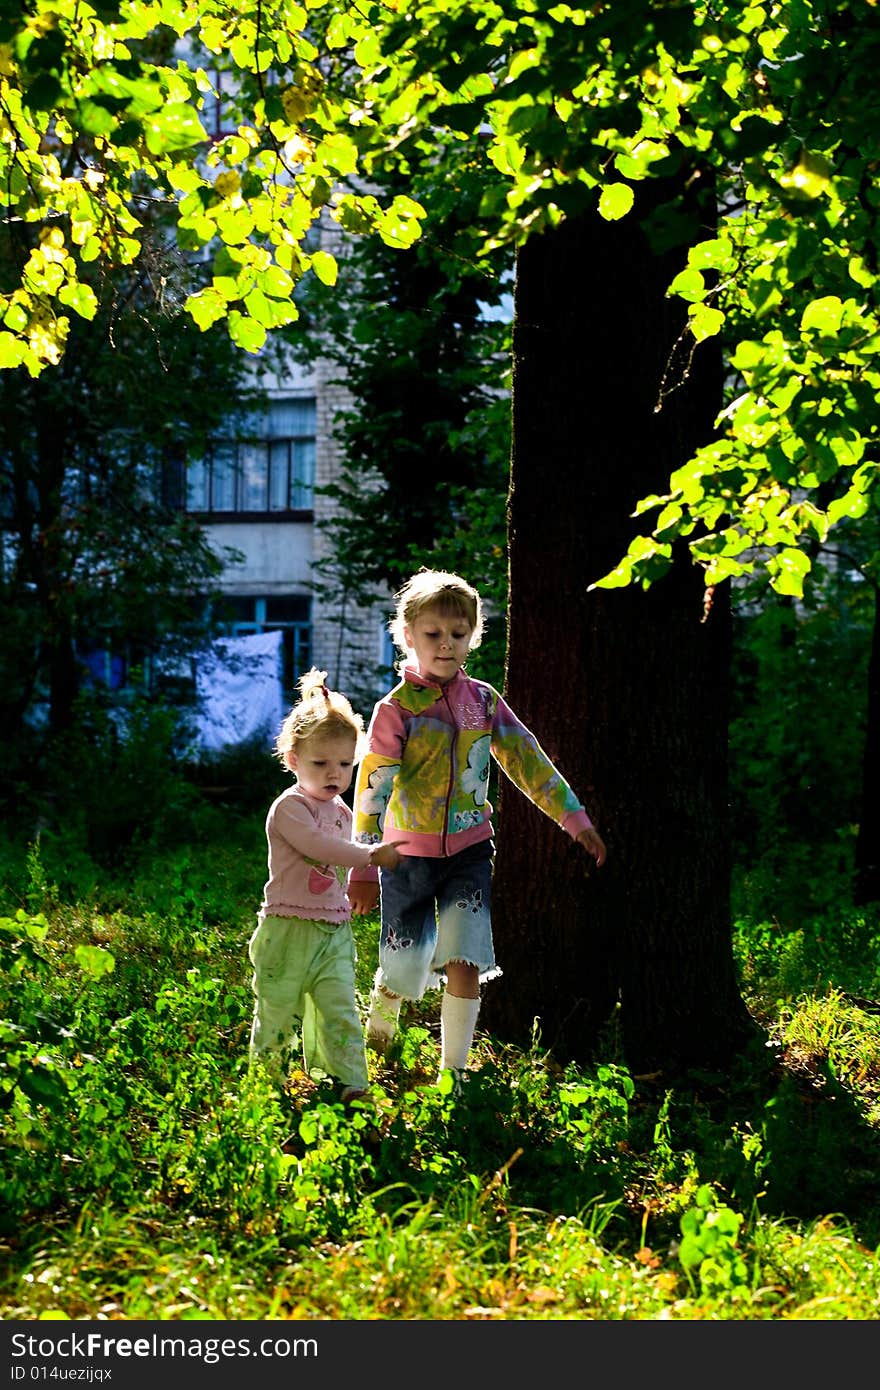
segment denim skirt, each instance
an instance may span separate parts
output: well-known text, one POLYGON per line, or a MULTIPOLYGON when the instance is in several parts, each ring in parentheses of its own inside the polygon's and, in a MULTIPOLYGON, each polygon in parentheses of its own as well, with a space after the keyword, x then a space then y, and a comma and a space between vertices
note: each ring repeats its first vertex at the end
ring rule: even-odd
POLYGON ((407 999, 419 1000, 427 988, 438 988, 445 980, 445 966, 451 962, 463 962, 477 967, 481 982, 501 974, 495 960, 491 923, 491 877, 495 843, 488 838, 445 858, 403 856, 397 870, 379 870, 381 901, 381 928, 377 982, 407 999))

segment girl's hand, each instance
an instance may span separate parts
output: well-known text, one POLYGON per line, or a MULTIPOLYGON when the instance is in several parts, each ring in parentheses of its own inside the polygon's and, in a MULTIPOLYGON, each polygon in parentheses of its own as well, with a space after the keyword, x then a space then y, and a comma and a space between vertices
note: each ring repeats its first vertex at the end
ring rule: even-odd
POLYGON ((597 867, 601 866, 605 861, 607 853, 603 840, 595 828, 591 827, 583 830, 576 837, 577 841, 595 858, 597 867))
POLYGON ((379 903, 380 892, 378 883, 359 881, 349 883, 347 893, 354 915, 368 915, 375 911, 379 903))
POLYGON ((393 844, 382 844, 372 848, 370 854, 370 864, 388 870, 392 870, 398 867, 401 856, 393 844))

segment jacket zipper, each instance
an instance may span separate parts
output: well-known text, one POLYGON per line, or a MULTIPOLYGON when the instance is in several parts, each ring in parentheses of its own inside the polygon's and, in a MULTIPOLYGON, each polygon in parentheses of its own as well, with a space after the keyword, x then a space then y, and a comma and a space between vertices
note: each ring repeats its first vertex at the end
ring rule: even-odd
POLYGON ((444 687, 443 698, 449 711, 453 731, 450 748, 450 762, 449 777, 445 804, 441 843, 442 856, 447 857, 448 821, 452 795, 455 779, 455 749, 458 727, 447 691, 444 687))

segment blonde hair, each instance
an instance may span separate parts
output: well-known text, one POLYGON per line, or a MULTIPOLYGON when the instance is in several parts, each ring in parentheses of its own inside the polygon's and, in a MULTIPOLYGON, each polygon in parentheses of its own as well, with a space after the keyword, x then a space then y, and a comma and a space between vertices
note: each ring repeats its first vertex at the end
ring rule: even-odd
POLYGON ((423 568, 411 577, 395 596, 396 609, 388 628, 396 645, 402 652, 408 649, 403 629, 412 626, 417 617, 426 609, 434 609, 443 616, 464 618, 472 629, 468 650, 474 650, 480 643, 483 633, 483 617, 481 601, 477 590, 458 575, 450 572, 423 568))
POLYGON ((314 667, 298 681, 300 697, 286 716, 275 742, 275 751, 280 760, 287 766, 287 755, 295 750, 300 743, 317 735, 350 735, 355 741, 354 762, 363 756, 365 735, 363 717, 354 710, 346 697, 340 693, 328 689, 326 685, 327 673, 314 667))

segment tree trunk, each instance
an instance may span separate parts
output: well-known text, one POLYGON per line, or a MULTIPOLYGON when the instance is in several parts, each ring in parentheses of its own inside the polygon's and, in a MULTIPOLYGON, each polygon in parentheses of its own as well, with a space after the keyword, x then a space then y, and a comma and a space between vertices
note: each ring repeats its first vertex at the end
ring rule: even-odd
POLYGON ((39 379, 35 384, 34 399, 38 413, 37 434, 38 448, 35 478, 37 500, 36 531, 31 534, 30 565, 44 625, 41 654, 48 690, 50 735, 57 737, 65 733, 72 725, 74 705, 79 685, 79 672, 76 660, 68 588, 74 581, 73 557, 70 552, 64 505, 64 487, 69 461, 70 410, 65 412, 53 382, 39 379))
POLYGON ((710 437, 721 397, 720 351, 703 344, 658 413, 659 386, 675 352, 685 315, 664 294, 685 253, 654 253, 644 232, 645 206, 617 224, 587 213, 529 241, 519 253, 515 294, 512 464, 509 506, 510 596, 506 694, 581 798, 607 841, 608 860, 602 869, 501 777, 494 901, 496 952, 504 977, 486 990, 482 1023, 499 1036, 525 1043, 536 1024, 543 1047, 582 1063, 592 1055, 607 1023, 617 1019, 625 1061, 637 1072, 723 1065, 753 1029, 738 990, 731 950, 726 756, 730 633, 727 591, 706 600, 700 571, 685 556, 650 589, 587 590, 621 558, 633 533, 632 508, 641 496, 666 490, 669 473, 710 437))
POLYGON ((875 589, 873 636, 869 662, 866 727, 863 766, 860 820, 855 852, 855 875, 853 894, 855 903, 862 905, 880 901, 880 796, 877 791, 880 786, 880 589, 875 589))
POLYGON ((49 731, 51 736, 57 737, 67 732, 73 724, 75 703, 80 685, 80 673, 75 653, 73 637, 70 624, 65 616, 59 616, 55 622, 45 645, 44 655, 48 678, 49 706, 49 731))

